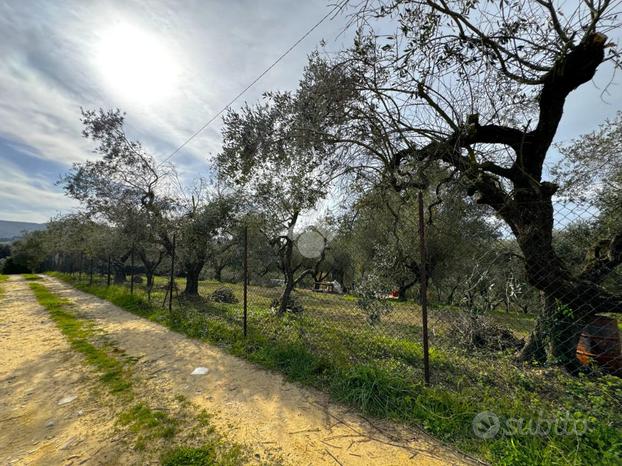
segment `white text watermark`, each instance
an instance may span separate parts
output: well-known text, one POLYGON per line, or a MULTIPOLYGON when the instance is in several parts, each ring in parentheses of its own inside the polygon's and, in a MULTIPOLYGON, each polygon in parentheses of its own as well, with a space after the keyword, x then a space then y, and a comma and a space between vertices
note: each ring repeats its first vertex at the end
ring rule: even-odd
POLYGON ((474 434, 478 437, 484 439, 490 439, 501 436, 547 436, 580 435, 585 434, 588 430, 588 424, 586 419, 575 419, 568 413, 555 418, 548 417, 541 415, 535 418, 508 418, 500 419, 495 413, 488 411, 478 413, 473 419, 472 427, 474 434))

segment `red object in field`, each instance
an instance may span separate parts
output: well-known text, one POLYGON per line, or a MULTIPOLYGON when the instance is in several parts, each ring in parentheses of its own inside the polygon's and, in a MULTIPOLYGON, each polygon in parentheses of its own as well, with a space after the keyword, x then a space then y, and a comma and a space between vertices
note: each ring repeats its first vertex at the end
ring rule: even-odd
POLYGON ((620 334, 616 319, 602 316, 596 316, 589 324, 585 326, 581 333, 577 347, 576 355, 578 360, 584 365, 588 365, 591 361, 595 362, 606 371, 615 375, 622 376, 622 362, 620 334))
POLYGON ((399 298, 399 290, 393 290, 389 293, 389 297, 392 299, 396 299, 399 298))

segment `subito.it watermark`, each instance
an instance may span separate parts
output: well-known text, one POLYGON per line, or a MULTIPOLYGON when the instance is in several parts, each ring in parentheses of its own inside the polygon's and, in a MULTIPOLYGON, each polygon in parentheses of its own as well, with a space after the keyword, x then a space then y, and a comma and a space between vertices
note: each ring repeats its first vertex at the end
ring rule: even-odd
POLYGON ((575 419, 568 412, 562 415, 554 418, 543 416, 542 414, 535 418, 505 418, 501 419, 493 412, 487 411, 483 411, 474 416, 472 423, 472 428, 476 437, 483 439, 491 439, 502 436, 541 436, 545 437, 570 435, 577 436, 587 433, 589 428, 587 420, 583 419, 575 419))

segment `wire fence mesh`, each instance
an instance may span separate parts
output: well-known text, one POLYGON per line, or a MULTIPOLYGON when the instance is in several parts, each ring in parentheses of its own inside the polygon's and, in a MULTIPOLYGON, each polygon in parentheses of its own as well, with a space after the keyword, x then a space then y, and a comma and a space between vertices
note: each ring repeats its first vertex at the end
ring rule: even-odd
MULTIPOLYGON (((419 241, 418 267, 407 290, 367 287, 366 277, 371 269, 345 274, 335 266, 315 269, 321 254, 310 261, 300 256, 292 263, 296 276, 310 269, 296 285, 282 310, 281 303, 287 282, 277 250, 271 249, 253 225, 236 230, 225 260, 206 266, 197 290, 201 298, 183 297, 184 267, 178 263, 171 274, 171 258, 163 259, 151 290, 140 277, 132 292, 143 293, 157 308, 170 308, 180 329, 247 352, 251 359, 286 372, 292 378, 324 385, 344 401, 354 403, 373 414, 386 415, 422 425, 440 438, 451 440, 474 436, 480 441, 500 435, 536 436, 545 443, 572 434, 577 443, 586 430, 622 429, 622 361, 615 295, 622 290, 622 274, 616 266, 620 261, 620 218, 562 201, 554 203, 551 243, 521 245, 506 224, 488 218, 494 234, 476 248, 459 244, 459 239, 445 246, 463 251, 459 266, 445 267, 435 262, 439 251, 433 249, 437 228, 424 208, 422 231, 417 218, 409 219, 415 241, 419 241), (414 388, 426 382, 425 345, 429 345, 429 389, 423 397, 414 388), (428 340, 424 339, 424 302, 427 306, 428 340), (525 248, 541 256, 525 258, 525 248), (612 303, 611 312, 601 312, 608 301, 612 303)), ((110 283, 111 267, 106 259, 94 262, 82 258, 77 266, 64 264, 64 270, 83 273, 82 282, 89 280, 103 287, 110 283)), ((136 267, 124 270, 139 278, 144 271, 136 267)), ((464 231, 464 241, 472 240, 464 231)))

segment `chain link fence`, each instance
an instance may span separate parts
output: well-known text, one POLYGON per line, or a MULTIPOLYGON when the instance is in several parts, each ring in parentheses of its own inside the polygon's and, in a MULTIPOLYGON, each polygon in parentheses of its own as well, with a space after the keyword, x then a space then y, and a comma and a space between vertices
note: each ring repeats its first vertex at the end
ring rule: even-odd
MULTIPOLYGON (((459 267, 438 267, 431 245, 437 230, 420 195, 420 217, 409 219, 417 245, 419 267, 407 292, 374 285, 372 268, 347 274, 335 267, 317 267, 323 255, 299 256, 291 265, 298 280, 284 308, 281 304, 286 284, 282 261, 256 227, 250 225, 238 231, 225 259, 206 267, 199 288, 200 298, 183 298, 183 267, 171 271, 171 258, 163 260, 152 288, 145 296, 156 308, 169 309, 178 328, 194 336, 205 337, 257 362, 283 371, 291 377, 325 388, 341 400, 358 406, 367 412, 420 425, 438 437, 494 461, 511 454, 522 454, 538 442, 540 452, 557 451, 565 461, 580 464, 599 442, 613 451, 622 428, 622 361, 617 313, 602 312, 604 302, 622 291, 622 272, 618 270, 621 218, 615 213, 606 217, 593 209, 562 201, 554 203, 552 247, 561 264, 551 264, 546 244, 518 244, 514 232, 490 216, 489 221, 494 234, 476 248, 462 248, 458 241, 446 246, 464 251, 459 267), (504 438, 502 454, 481 446, 504 438), (542 260, 524 257, 525 247, 542 252, 542 260), (564 286, 571 296, 552 286, 564 286)), ((82 259, 83 281, 109 285, 110 265, 103 261, 94 264, 82 259), (88 263, 96 278, 89 275, 88 263)), ((146 293, 144 284, 126 285, 134 293, 146 293)), ((310 249, 296 236, 292 241, 298 249, 310 249)), ((136 266, 130 270, 132 283, 140 273, 136 266)), ((331 243, 325 240, 319 250, 331 243)))

